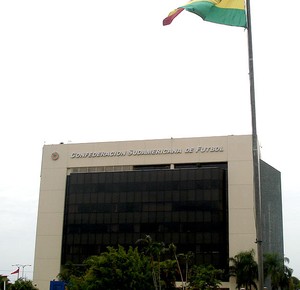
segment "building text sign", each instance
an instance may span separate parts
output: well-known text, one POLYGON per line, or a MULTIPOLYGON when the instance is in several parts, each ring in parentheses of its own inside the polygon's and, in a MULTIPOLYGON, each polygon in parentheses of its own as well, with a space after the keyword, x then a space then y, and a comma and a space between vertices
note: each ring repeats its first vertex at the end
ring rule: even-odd
POLYGON ((143 149, 137 150, 135 149, 123 151, 109 151, 87 152, 73 152, 70 157, 73 159, 76 158, 88 158, 111 157, 118 157, 129 156, 162 155, 170 155, 185 154, 198 153, 196 154, 205 153, 215 153, 224 152, 223 146, 198 146, 196 147, 188 147, 183 149, 181 148, 174 148, 152 149, 143 149))

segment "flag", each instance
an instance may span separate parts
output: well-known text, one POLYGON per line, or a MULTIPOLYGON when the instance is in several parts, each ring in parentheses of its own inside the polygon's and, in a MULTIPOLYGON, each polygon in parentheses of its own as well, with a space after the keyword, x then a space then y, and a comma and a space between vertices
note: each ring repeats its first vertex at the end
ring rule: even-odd
POLYGON ((18 269, 11 273, 11 274, 15 274, 19 273, 19 267, 18 269))
POLYGON ((233 26, 244 27, 246 28, 247 26, 245 7, 245 0, 191 0, 186 4, 170 12, 168 16, 163 21, 163 25, 167 25, 171 24, 174 18, 181 13, 184 9, 197 15, 201 17, 203 20, 215 23, 233 26))

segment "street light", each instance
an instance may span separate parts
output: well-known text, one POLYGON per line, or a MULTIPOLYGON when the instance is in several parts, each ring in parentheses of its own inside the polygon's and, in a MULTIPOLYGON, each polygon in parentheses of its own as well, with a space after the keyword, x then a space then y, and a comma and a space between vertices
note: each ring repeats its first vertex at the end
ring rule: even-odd
POLYGON ((22 273, 21 278, 25 278, 24 275, 24 268, 27 266, 32 266, 28 264, 23 264, 25 265, 21 264, 16 264, 11 266, 15 266, 19 269, 18 270, 17 274, 18 273, 17 279, 19 279, 20 266, 21 268, 22 266, 22 273))
POLYGON ((25 277, 24 276, 24 268, 27 266, 32 266, 28 264, 24 265, 20 265, 22 268, 22 278, 27 278, 25 277))
POLYGON ((7 280, 8 282, 7 276, 3 276, 2 274, 3 282, 3 289, 6 290, 6 286, 7 280))

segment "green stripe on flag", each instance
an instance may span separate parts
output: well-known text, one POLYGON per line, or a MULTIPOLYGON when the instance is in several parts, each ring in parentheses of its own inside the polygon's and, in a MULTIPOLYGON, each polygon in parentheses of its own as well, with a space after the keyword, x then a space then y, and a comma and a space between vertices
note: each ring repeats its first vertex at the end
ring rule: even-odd
POLYGON ((180 7, 180 8, 184 8, 188 11, 196 14, 204 19, 205 19, 207 15, 211 12, 212 7, 214 7, 214 4, 210 2, 206 1, 202 1, 200 2, 194 2, 190 4, 186 4, 186 5, 180 7))
POLYGON ((247 27, 246 19, 245 10, 237 9, 225 9, 214 6, 215 7, 212 7, 210 12, 205 19, 207 21, 226 25, 243 27, 247 27))

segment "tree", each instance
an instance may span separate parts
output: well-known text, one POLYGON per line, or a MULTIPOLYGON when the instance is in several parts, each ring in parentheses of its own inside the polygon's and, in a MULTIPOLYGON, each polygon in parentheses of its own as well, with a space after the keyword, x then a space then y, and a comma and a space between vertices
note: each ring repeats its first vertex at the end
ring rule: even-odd
POLYGON ((220 276, 223 272, 222 270, 216 269, 211 265, 206 266, 200 265, 194 265, 192 268, 190 282, 192 289, 201 289, 199 290, 214 289, 218 288, 221 284, 221 282, 219 278, 220 276))
POLYGON ((184 290, 185 288, 184 280, 183 277, 181 269, 177 255, 176 250, 177 249, 175 245, 172 242, 169 246, 169 248, 170 252, 174 255, 178 269, 178 271, 180 275, 182 285, 182 289, 184 290))
POLYGON ((146 235, 144 239, 140 239, 136 241, 136 244, 142 247, 142 253, 150 257, 152 273, 153 283, 156 290, 161 289, 160 272, 160 258, 162 253, 165 252, 165 247, 164 243, 160 242, 154 242, 151 237, 150 235, 146 235))
POLYGON ((163 261, 162 260, 160 268, 161 270, 161 281, 162 289, 169 290, 176 289, 175 284, 176 281, 177 265, 176 261, 171 259, 167 259, 163 261))
POLYGON ((298 278, 294 276, 292 276, 291 279, 291 283, 290 288, 291 290, 295 290, 300 289, 300 282, 298 278))
POLYGON ((242 286, 243 287, 247 290, 252 288, 252 285, 256 290, 257 288, 256 281, 258 277, 258 269, 256 261, 254 259, 254 250, 249 250, 251 251, 243 251, 234 256, 229 259, 230 265, 229 270, 229 274, 230 276, 234 276, 236 279, 236 285, 239 290, 242 286))
POLYGON ((71 262, 67 262, 62 268, 62 270, 57 276, 57 278, 61 281, 67 282, 67 283, 74 278, 83 276, 86 270, 86 266, 84 265, 75 265, 71 262))
POLYGON ((287 263, 290 261, 286 258, 282 257, 279 254, 275 253, 267 253, 265 254, 264 255, 264 274, 265 278, 270 277, 271 281, 271 286, 273 290, 276 290, 280 288, 283 289, 289 289, 291 282, 292 273, 292 269, 286 266, 285 263, 287 263))
POLYGON ((10 285, 9 289, 12 290, 39 290, 32 284, 34 283, 30 280, 19 278, 21 279, 16 280, 15 283, 10 285))
POLYGON ((84 275, 80 277, 73 276, 72 275, 68 285, 68 289, 73 290, 98 290, 102 289, 109 290, 124 290, 153 289, 151 278, 151 271, 149 259, 139 253, 137 248, 133 249, 131 246, 127 252, 121 245, 118 248, 108 247, 106 252, 103 253, 98 256, 91 256, 84 262, 86 266, 87 270, 84 275))
POLYGON ((189 265, 192 260, 194 256, 194 253, 190 251, 188 253, 184 254, 182 253, 177 255, 179 260, 183 260, 185 263, 185 285, 188 285, 188 279, 189 269, 189 265))
MULTIPOLYGON (((292 285, 292 276, 293 270, 284 264, 283 267, 283 272, 280 280, 280 284, 279 285, 281 289, 290 289, 292 285)), ((288 258, 284 258, 284 262, 289 263, 289 259, 288 258)))

